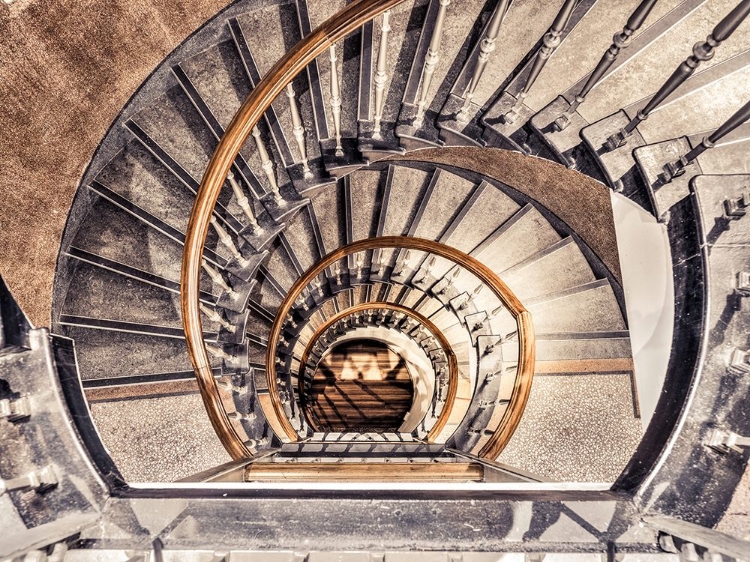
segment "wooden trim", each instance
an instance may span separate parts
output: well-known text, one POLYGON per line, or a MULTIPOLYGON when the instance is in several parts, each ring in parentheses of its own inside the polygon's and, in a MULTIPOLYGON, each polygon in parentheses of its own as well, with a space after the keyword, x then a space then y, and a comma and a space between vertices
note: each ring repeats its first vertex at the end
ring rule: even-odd
MULTIPOLYGON (((428 443, 433 443, 447 423, 454 405, 457 393, 459 375, 457 358, 449 342, 433 322, 416 311, 402 305, 386 302, 365 302, 341 311, 330 318, 316 330, 305 349, 301 361, 299 376, 299 391, 304 392, 304 370, 311 351, 319 337, 329 328, 343 318, 368 310, 393 310, 404 314, 424 325, 437 340, 445 353, 448 360, 448 372, 449 378, 448 393, 444 407, 435 424, 425 438, 428 443)), ((308 415, 308 423, 317 430, 312 421, 308 415)))
POLYGON ((331 45, 404 0, 356 0, 335 14, 285 54, 248 95, 227 128, 209 162, 196 197, 186 232, 181 273, 181 309, 187 347, 209 418, 222 444, 233 459, 246 458, 252 455, 227 416, 214 379, 203 337, 199 305, 201 264, 211 216, 229 171, 242 146, 265 112, 291 81, 331 45))
POLYGON ((337 482, 452 482, 484 481, 484 468, 479 462, 390 463, 281 463, 255 462, 248 465, 245 470, 244 480, 256 482, 332 481, 337 482))

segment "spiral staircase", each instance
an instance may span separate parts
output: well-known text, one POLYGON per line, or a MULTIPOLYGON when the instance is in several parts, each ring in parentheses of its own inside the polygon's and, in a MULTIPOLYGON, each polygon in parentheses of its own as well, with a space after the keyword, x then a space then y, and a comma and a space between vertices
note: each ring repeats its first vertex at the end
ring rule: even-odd
POLYGON ((165 59, 127 104, 97 150, 71 206, 55 275, 51 333, 30 326, 3 285, 0 297, 1 520, 10 533, 0 541, 0 559, 18 560, 401 560, 422 549, 429 560, 741 560, 750 555, 748 541, 714 530, 739 484, 746 464, 748 372, 746 296, 750 294, 746 208, 750 205, 750 90, 736 86, 750 82, 750 0, 575 1, 373 0, 338 2, 239 0, 218 14, 165 59), (671 352, 655 412, 643 421, 626 305, 627 296, 611 200, 636 204, 642 216, 658 220, 669 246, 675 297, 671 352))

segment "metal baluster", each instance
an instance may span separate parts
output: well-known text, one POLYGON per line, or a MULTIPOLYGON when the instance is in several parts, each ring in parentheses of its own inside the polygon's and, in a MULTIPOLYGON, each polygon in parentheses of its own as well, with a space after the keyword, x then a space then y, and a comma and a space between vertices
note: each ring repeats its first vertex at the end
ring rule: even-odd
POLYGON ((252 129, 252 135, 255 141, 258 152, 261 159, 263 170, 269 182, 274 201, 278 204, 282 204, 283 200, 280 194, 278 184, 274 172, 274 167, 257 126, 252 129))
POLYGON ((286 94, 289 100, 291 115, 293 126, 293 132, 299 151, 305 179, 312 179, 313 175, 308 165, 305 138, 305 130, 295 98, 295 92, 291 83, 288 83, 286 90, 286 94))
POLYGON ((237 248, 228 232, 219 224, 215 217, 211 217, 210 222, 216 231, 221 242, 229 251, 232 255, 244 268, 250 263, 243 257, 237 248))
POLYGON ((236 327, 223 318, 220 313, 208 307, 202 303, 199 303, 200 310, 213 322, 217 323, 230 333, 236 333, 236 327))
POLYGON ((731 35, 747 16, 750 11, 750 0, 742 0, 714 29, 704 42, 697 42, 693 48, 693 54, 680 64, 643 109, 622 129, 608 138, 604 148, 608 150, 613 150, 625 144, 629 135, 672 93, 692 75, 701 62, 709 60, 714 56, 716 48, 731 35))
POLYGON ((373 138, 378 139, 382 139, 381 130, 381 121, 385 102, 384 97, 384 91, 387 78, 386 70, 387 56, 387 46, 388 34, 391 29, 389 24, 390 14, 390 10, 384 13, 378 53, 377 68, 374 79, 375 87, 375 100, 374 104, 375 108, 373 138))
POLYGON ((228 174, 227 178, 233 190, 237 203, 243 211, 248 220, 253 231, 257 233, 261 232, 262 228, 259 224, 247 197, 244 193, 239 183, 231 171, 228 174))
POLYGON ((222 275, 207 263, 203 260, 202 266, 214 283, 216 284, 228 293, 232 294, 234 292, 224 279, 222 275))
POLYGON ((341 107, 342 103, 340 93, 340 89, 338 77, 337 57, 335 45, 331 45, 329 50, 331 66, 330 81, 330 88, 332 113, 334 122, 334 129, 336 142, 335 155, 339 157, 343 156, 343 149, 341 143, 341 107))
POLYGON ((500 0, 491 19, 485 36, 480 45, 480 50, 475 68, 471 79, 464 93, 464 104, 456 116, 456 119, 460 122, 464 122, 468 120, 471 101, 488 62, 491 54, 495 49, 495 43, 502 23, 511 0, 500 0))
POLYGON ((423 121, 430 86, 433 74, 439 60, 439 53, 447 7, 452 0, 439 0, 439 8, 434 29, 426 56, 425 63, 422 75, 420 97, 418 104, 417 112, 413 124, 416 127, 420 127, 423 121))
POLYGON ((534 59, 529 74, 526 79, 524 86, 511 109, 503 115, 504 122, 510 124, 514 123, 519 118, 519 110, 533 85, 549 59, 560 44, 561 40, 560 36, 570 19, 576 0, 566 0, 550 28, 543 38, 543 44, 534 59))
POLYGON ((741 125, 750 118, 750 100, 741 108, 736 112, 714 132, 709 136, 703 138, 702 142, 686 154, 674 162, 666 164, 663 168, 664 178, 665 182, 669 182, 674 178, 680 176, 685 173, 685 168, 705 151, 714 147, 719 140, 741 125))
POLYGON ((633 34, 639 29, 658 0, 643 0, 631 15, 622 31, 614 35, 612 44, 604 54, 584 85, 576 96, 570 107, 555 120, 554 127, 558 132, 564 130, 570 123, 570 118, 577 110, 580 104, 584 102, 586 97, 601 79, 618 57, 619 53, 631 43, 633 34))

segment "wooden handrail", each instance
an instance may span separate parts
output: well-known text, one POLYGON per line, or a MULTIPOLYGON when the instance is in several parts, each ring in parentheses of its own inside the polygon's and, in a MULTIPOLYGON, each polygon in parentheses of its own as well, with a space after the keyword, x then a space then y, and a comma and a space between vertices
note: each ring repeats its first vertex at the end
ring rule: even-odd
POLYGON ((207 350, 203 341, 198 295, 199 295, 202 257, 211 217, 220 192, 232 165, 242 146, 265 112, 293 79, 310 63, 332 45, 374 18, 405 0, 356 0, 331 17, 284 55, 248 95, 227 128, 209 162, 194 203, 186 233, 181 274, 181 310, 188 352, 195 371, 202 398, 212 425, 223 445, 234 460, 253 456, 232 425, 224 408, 211 368, 207 350))
MULTIPOLYGON (((388 302, 366 302, 353 306, 341 311, 330 318, 319 327, 315 331, 303 353, 299 373, 299 388, 302 393, 304 382, 303 376, 309 356, 315 343, 324 332, 338 321, 349 316, 368 310, 390 310, 403 313, 426 327, 429 332, 434 336, 445 353, 448 361, 448 374, 449 378, 448 393, 444 406, 436 422, 425 438, 428 443, 434 442, 448 421, 457 395, 459 374, 458 369, 458 360, 449 342, 435 324, 423 315, 405 306, 388 302)), ((308 421, 312 427, 311 418, 308 415, 308 421)))
POLYGON ((269 394, 260 401, 269 425, 280 437, 284 436, 291 441, 296 441, 298 436, 290 421, 285 414, 278 393, 275 356, 276 344, 279 338, 286 318, 302 290, 331 265, 348 255, 380 248, 395 248, 426 252, 448 260, 467 270, 490 288, 516 321, 519 341, 519 358, 516 378, 509 405, 495 431, 479 453, 481 457, 495 459, 507 444, 520 422, 531 388, 535 359, 535 336, 530 314, 506 284, 489 268, 473 257, 452 247, 427 239, 402 236, 386 236, 361 240, 341 247, 325 256, 310 268, 296 281, 279 307, 275 320, 270 330, 266 352, 266 376, 269 394))

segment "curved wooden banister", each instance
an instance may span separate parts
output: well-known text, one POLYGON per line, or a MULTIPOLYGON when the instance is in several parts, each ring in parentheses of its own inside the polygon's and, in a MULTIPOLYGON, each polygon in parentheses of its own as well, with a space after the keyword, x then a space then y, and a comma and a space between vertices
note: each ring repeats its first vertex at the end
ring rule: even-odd
MULTIPOLYGON (((364 302, 340 311, 318 327, 308 343, 303 353, 300 366, 299 381, 299 390, 303 392, 303 376, 309 356, 315 343, 324 332, 338 321, 349 316, 368 310, 390 310, 400 312, 422 324, 434 336, 445 353, 448 363, 448 394, 443 408, 434 425, 428 433, 425 439, 428 443, 434 442, 447 423, 454 405, 457 394, 459 374, 458 369, 458 360, 449 342, 435 324, 426 317, 408 307, 394 303, 386 302, 364 302)), ((310 415, 307 422, 311 422, 310 415)))
POLYGON ((198 301, 203 250, 209 227, 209 222, 220 192, 232 165, 243 144, 272 103, 301 71, 334 43, 404 0, 356 0, 331 17, 284 55, 249 94, 227 128, 210 160, 196 197, 187 227, 181 271, 181 310, 188 352, 195 370, 203 401, 213 427, 226 450, 235 459, 246 458, 253 455, 236 431, 227 415, 211 370, 208 354, 202 337, 202 325, 198 301))
POLYGON ((535 338, 531 316, 506 284, 489 268, 473 257, 452 247, 427 239, 402 236, 387 236, 361 240, 341 247, 325 256, 310 268, 296 281, 279 307, 275 320, 270 330, 266 352, 266 379, 269 393, 261 398, 260 402, 269 424, 278 435, 293 442, 299 438, 289 419, 285 415, 278 393, 275 355, 277 343, 282 331, 286 318, 303 289, 312 283, 314 279, 334 263, 348 255, 380 248, 402 249, 426 252, 453 262, 478 278, 482 284, 487 285, 516 320, 519 344, 519 358, 516 378, 509 405, 495 431, 480 452, 480 456, 495 459, 507 444, 519 423, 530 392, 535 362, 535 338))

